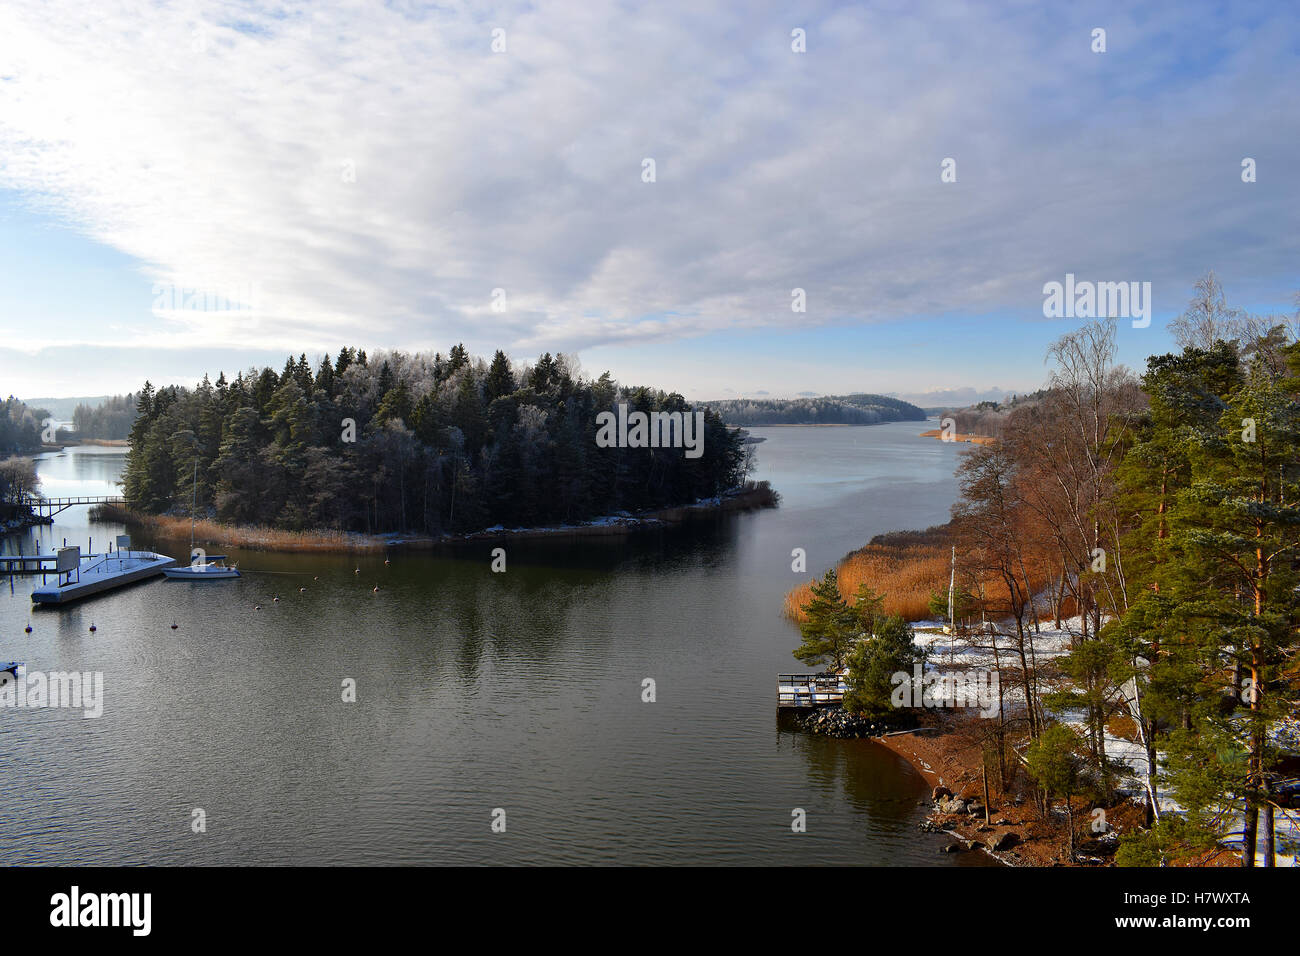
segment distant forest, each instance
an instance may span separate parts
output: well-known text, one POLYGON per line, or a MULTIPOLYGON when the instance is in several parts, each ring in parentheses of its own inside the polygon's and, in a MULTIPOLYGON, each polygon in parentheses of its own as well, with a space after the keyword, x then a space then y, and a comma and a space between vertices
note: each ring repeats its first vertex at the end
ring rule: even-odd
POLYGON ((50 414, 43 408, 33 408, 10 395, 0 406, 0 455, 11 455, 35 453, 40 451, 42 443, 41 439, 42 423, 50 414))
POLYGON ((707 402, 707 407, 718 413, 727 424, 735 426, 755 426, 785 424, 836 424, 867 425, 893 421, 923 421, 927 416, 922 409, 907 402, 876 394, 856 393, 851 395, 783 400, 760 400, 744 399, 707 402))
POLYGON ((138 415, 132 428, 123 490, 130 508, 149 513, 188 513, 195 460, 199 508, 223 521, 295 530, 326 529, 367 532, 469 532, 499 525, 516 527, 580 521, 614 513, 680 505, 716 496, 743 483, 748 463, 740 434, 727 428, 716 413, 706 410, 702 457, 687 459, 680 448, 600 448, 595 441, 597 414, 626 401, 630 411, 691 411, 683 396, 641 387, 620 387, 606 372, 593 382, 579 376, 575 361, 546 353, 535 363, 515 367, 500 350, 488 364, 457 344, 446 357, 396 352, 372 355, 346 347, 313 370, 305 355, 288 359, 281 373, 267 367, 211 382, 207 376, 193 389, 145 385, 137 395, 138 415))
POLYGON ((124 396, 112 396, 96 406, 79 403, 74 410, 72 418, 73 428, 76 437, 84 439, 119 440, 128 438, 137 413, 137 397, 132 392, 124 396))
POLYGON ((953 419, 956 433, 996 438, 1002 438, 1014 412, 1022 412, 1039 404, 1048 394, 1047 390, 1039 390, 1033 393, 1013 396, 1003 402, 985 401, 960 409, 942 411, 939 417, 953 419))

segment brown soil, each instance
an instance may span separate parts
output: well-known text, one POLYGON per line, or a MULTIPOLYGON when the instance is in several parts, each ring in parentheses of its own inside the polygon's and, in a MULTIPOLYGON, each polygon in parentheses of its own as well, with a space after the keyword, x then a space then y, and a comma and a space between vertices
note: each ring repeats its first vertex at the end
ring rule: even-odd
MULTIPOLYGON (((985 842, 1011 832, 1019 839, 1015 846, 998 852, 984 851, 1012 866, 1041 866, 1113 865, 1114 843, 1100 843, 1090 834, 1091 805, 1086 798, 1075 798, 1071 803, 1074 815, 1076 855, 1104 862, 1074 863, 1068 860, 1068 828, 1063 815, 1044 819, 1035 803, 1033 788, 1022 768, 1012 770, 1006 793, 999 793, 996 766, 990 763, 988 780, 990 799, 987 824, 984 815, 954 814, 933 810, 929 818, 933 824, 965 841, 985 842)), ((916 730, 882 737, 877 741, 910 761, 933 787, 944 786, 957 798, 983 800, 982 769, 985 722, 976 717, 943 714, 927 715, 931 723, 916 730)), ((1105 809, 1105 819, 1120 835, 1142 825, 1144 809, 1127 799, 1105 809)), ((1054 806, 1064 809, 1064 802, 1056 799, 1054 806)))

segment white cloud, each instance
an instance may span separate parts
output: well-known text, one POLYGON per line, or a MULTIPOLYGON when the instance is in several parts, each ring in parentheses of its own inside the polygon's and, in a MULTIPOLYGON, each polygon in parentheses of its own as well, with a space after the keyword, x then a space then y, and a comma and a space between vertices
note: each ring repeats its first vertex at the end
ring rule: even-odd
POLYGON ((1184 298, 1194 276, 1213 264, 1240 289, 1277 282, 1294 261, 1294 143, 1300 140, 1291 94, 1298 74, 1281 25, 1263 22, 1224 41, 1207 10, 1195 35, 1226 45, 1190 71, 1169 49, 1180 8, 1108 16, 1111 53, 1089 53, 1090 18, 1026 8, 995 14, 960 5, 890 11, 774 3, 723 13, 680 2, 615 7, 583 2, 418 6, 411 4, 151 4, 60 1, 6 5, 0 40, 0 185, 19 188, 100 240, 143 262, 150 280, 184 287, 257 283, 262 310, 223 317, 166 316, 133 322, 125 333, 102 332, 104 343, 304 350, 362 338, 400 347, 463 336, 523 351, 665 341, 728 327, 778 328, 964 310, 1034 312, 1045 280, 1073 273, 1156 282, 1157 309, 1184 298), (1236 175, 1239 154, 1261 157, 1261 182, 1245 188, 1236 175), (942 157, 958 159, 958 183, 938 182, 942 157), (789 51, 791 26, 808 29, 808 53, 789 51), (808 313, 790 312, 790 289, 807 289, 808 313), (506 29, 508 53, 491 53, 492 28, 506 29), (510 312, 491 311, 492 289, 506 289, 510 312), (641 182, 642 158, 656 159, 658 182, 641 182))

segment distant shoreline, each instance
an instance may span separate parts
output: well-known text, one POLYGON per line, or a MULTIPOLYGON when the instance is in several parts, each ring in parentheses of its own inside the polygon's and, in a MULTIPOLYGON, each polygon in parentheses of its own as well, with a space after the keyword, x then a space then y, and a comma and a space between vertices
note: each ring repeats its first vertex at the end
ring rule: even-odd
POLYGON ((74 438, 52 443, 43 443, 39 451, 31 453, 35 455, 47 452, 64 450, 69 447, 94 446, 129 449, 130 444, 129 439, 78 439, 74 438))
POLYGON ((995 438, 988 436, 983 436, 970 433, 953 433, 951 437, 945 438, 941 429, 932 429, 921 433, 919 437, 935 438, 944 441, 965 442, 984 445, 995 443, 995 438))
POLYGON ((726 423, 726 427, 751 429, 752 428, 808 427, 823 428, 832 428, 847 427, 851 428, 862 427, 870 427, 878 425, 912 421, 924 421, 920 419, 899 419, 887 421, 865 423, 774 423, 737 425, 733 423, 726 423))

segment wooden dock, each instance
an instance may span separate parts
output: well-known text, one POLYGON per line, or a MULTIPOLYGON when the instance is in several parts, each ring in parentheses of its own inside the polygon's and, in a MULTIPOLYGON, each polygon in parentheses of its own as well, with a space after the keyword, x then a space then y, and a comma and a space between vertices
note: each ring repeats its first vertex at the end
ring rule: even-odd
POLYGON ((41 554, 0 556, 0 575, 54 573, 57 566, 57 553, 41 554))
POLYGON ((812 708, 840 704, 847 690, 846 676, 838 674, 778 674, 778 708, 812 708))
POLYGON ((72 506, 83 505, 109 504, 124 505, 126 500, 121 496, 81 496, 57 498, 46 498, 30 495, 24 503, 30 507, 34 513, 50 517, 72 506))

